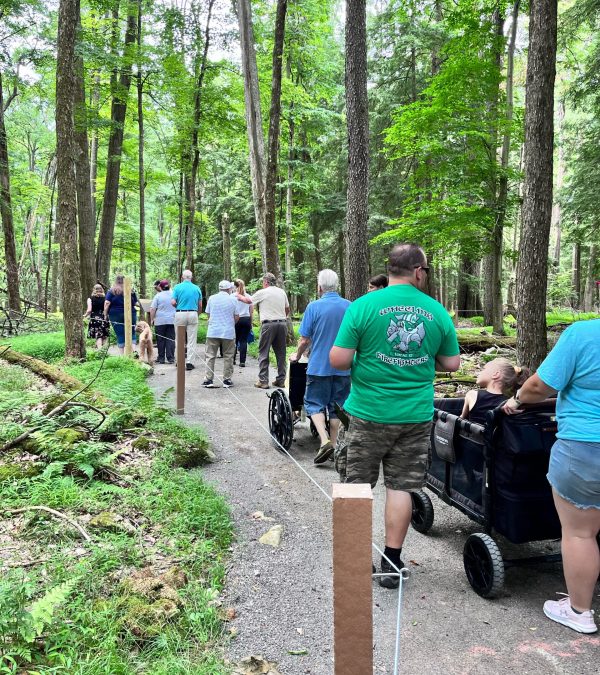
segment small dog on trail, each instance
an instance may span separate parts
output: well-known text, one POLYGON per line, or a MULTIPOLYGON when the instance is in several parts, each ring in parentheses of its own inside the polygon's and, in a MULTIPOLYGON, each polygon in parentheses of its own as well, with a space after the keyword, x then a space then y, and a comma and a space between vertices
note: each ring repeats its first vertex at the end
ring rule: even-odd
POLYGON ((153 365, 153 342, 151 329, 147 322, 143 321, 139 321, 136 325, 135 330, 139 337, 138 339, 139 343, 139 352, 140 360, 144 361, 149 365, 153 365))

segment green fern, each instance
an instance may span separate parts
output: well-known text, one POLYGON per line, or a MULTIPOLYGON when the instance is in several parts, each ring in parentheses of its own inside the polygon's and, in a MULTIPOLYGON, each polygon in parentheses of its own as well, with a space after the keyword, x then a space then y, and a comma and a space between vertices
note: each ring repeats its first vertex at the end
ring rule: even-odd
POLYGON ((51 623, 55 609, 67 599, 76 584, 76 579, 71 579, 47 591, 42 597, 35 601, 29 610, 28 615, 28 620, 21 630, 21 635, 24 640, 29 643, 41 635, 45 627, 51 623))

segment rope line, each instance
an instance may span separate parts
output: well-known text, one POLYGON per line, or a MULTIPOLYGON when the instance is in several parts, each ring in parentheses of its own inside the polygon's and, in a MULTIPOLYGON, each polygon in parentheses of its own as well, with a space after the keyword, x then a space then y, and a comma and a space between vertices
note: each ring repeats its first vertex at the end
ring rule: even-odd
MULTIPOLYGON (((395 643, 394 673, 399 673, 400 642, 401 613, 402 591, 404 582, 408 580, 410 576, 410 570, 406 567, 400 568, 387 557, 378 545, 372 542, 372 548, 380 554, 391 566, 394 571, 387 572, 383 574, 376 573, 371 576, 376 577, 386 576, 399 577, 395 643)), ((271 435, 270 431, 257 417, 254 413, 236 394, 230 387, 224 387, 230 394, 242 407, 258 425, 280 449, 318 489, 331 504, 333 499, 308 471, 292 456, 288 450, 271 435)), ((197 349, 194 351, 197 358, 207 367, 207 361, 200 355, 197 349)), ((223 381, 213 369, 213 377, 223 386, 223 381)), ((166 337, 162 338, 176 343, 176 340, 166 337)), ((119 322, 111 322, 126 325, 119 322)))

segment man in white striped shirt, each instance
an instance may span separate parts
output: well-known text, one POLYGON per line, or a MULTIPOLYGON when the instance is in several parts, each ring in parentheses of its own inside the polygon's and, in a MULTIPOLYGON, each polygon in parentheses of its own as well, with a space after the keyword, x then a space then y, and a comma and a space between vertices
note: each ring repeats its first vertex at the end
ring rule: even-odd
POLYGON ((219 293, 210 296, 205 310, 209 318, 206 345, 206 365, 205 380, 202 384, 207 388, 214 388, 214 365, 220 346, 223 353, 223 386, 227 388, 233 386, 231 378, 233 371, 233 363, 235 352, 235 325, 239 318, 236 299, 230 294, 234 286, 230 281, 224 280, 219 283, 219 293))

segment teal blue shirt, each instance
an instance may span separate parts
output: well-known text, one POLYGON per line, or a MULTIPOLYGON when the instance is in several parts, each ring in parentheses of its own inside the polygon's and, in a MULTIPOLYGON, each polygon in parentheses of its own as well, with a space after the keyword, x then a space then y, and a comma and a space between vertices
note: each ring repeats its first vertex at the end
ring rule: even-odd
POLYGON ((578 321, 565 330, 556 345, 539 367, 537 374, 544 383, 559 392, 556 409, 557 413, 558 429, 557 437, 561 439, 600 443, 600 320, 578 321))
POLYGON ((176 309, 180 311, 198 311, 198 304, 202 299, 202 294, 201 289, 190 281, 186 280, 176 285, 173 289, 173 298, 176 302, 176 309))

